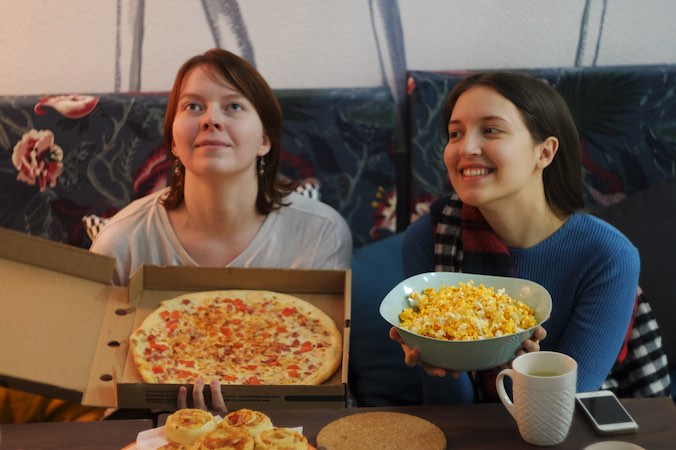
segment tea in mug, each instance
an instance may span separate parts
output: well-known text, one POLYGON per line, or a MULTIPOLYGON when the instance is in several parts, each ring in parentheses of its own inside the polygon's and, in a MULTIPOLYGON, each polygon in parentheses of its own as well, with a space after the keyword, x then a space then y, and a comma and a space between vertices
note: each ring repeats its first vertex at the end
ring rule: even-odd
POLYGON ((532 376, 545 377, 550 377, 562 375, 560 373, 552 371, 535 371, 528 374, 532 376))

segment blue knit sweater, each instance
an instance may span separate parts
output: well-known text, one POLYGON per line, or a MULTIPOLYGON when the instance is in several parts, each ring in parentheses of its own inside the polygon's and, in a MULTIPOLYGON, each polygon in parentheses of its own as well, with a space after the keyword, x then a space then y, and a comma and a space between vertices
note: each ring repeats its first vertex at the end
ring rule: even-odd
MULTIPOLYGON (((638 251, 625 236, 609 224, 589 214, 578 212, 571 216, 559 230, 544 241, 530 248, 509 248, 519 277, 539 283, 550 292, 553 302, 551 317, 543 325, 547 331, 547 338, 541 342, 541 349, 558 351, 572 356, 578 363, 577 391, 597 390, 608 375, 623 343, 632 314, 640 270, 638 251)), ((426 215, 416 221, 406 230, 402 246, 404 272, 406 277, 435 270, 433 225, 430 216, 426 215)), ((424 400, 429 403, 467 403, 473 401, 472 387, 467 375, 463 374, 457 381, 450 377, 436 378, 423 375, 424 400)))

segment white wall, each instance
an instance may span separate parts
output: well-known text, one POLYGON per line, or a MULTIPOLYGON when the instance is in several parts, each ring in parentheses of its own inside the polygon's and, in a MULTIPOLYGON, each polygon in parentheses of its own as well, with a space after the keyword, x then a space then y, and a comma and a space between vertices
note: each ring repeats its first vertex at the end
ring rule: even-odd
MULTIPOLYGON (((389 45, 378 21, 380 11, 398 7, 404 48, 395 48, 409 69, 429 70, 548 67, 582 65, 615 65, 676 63, 676 2, 669 0, 395 0, 229 0, 237 6, 252 46, 255 63, 273 87, 371 86, 382 84, 388 61, 380 62, 389 45), (586 5, 588 11, 584 36, 581 40, 581 24, 586 5)), ((74 92, 167 91, 177 68, 187 58, 217 45, 203 5, 216 0, 52 0, 2 0, 0 19, 0 95, 47 94, 74 92), (141 9, 142 53, 133 58, 134 22, 141 9), (140 77, 135 85, 130 73, 137 63, 140 77)), ((224 47, 234 51, 239 49, 234 39, 226 35, 224 47)))

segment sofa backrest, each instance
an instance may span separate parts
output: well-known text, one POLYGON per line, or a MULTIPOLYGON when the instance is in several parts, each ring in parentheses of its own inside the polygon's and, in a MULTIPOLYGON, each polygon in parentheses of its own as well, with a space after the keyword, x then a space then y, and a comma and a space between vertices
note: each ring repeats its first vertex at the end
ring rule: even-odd
MULTIPOLYGON (((163 146, 162 131, 167 93, 151 94, 106 94, 85 96, 15 97, 0 97, 0 226, 86 248, 91 244, 81 219, 85 216, 109 217, 132 201, 167 185, 171 171, 169 159, 163 146), (38 149, 39 156, 32 163, 28 146, 38 149), (60 154, 63 166, 60 173, 54 169, 60 154)), ((318 190, 320 198, 341 213, 353 232, 353 241, 357 247, 393 233, 395 229, 395 175, 393 155, 394 127, 394 101, 386 87, 370 88, 286 90, 275 91, 283 108, 284 122, 280 171, 282 175, 318 190)))

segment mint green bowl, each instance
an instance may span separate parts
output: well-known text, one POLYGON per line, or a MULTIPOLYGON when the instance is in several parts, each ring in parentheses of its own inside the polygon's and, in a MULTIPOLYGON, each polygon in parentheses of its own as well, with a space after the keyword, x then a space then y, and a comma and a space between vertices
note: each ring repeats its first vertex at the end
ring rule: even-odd
POLYGON ((417 275, 404 280, 392 289, 383 300, 380 306, 380 315, 398 330, 400 335, 406 344, 413 348, 417 348, 421 355, 421 360, 432 366, 451 370, 468 371, 495 368, 511 360, 524 341, 532 335, 536 326, 541 324, 550 317, 552 306, 551 297, 547 290, 539 284, 524 279, 451 272, 431 272, 417 275), (475 286, 482 284, 487 287, 492 287, 496 290, 502 289, 514 299, 523 302, 534 309, 537 325, 517 333, 498 337, 469 341, 454 341, 432 338, 416 334, 399 327, 399 315, 409 304, 407 300, 409 294, 415 291, 419 292, 427 288, 438 289, 442 286, 453 286, 461 282, 466 283, 472 280, 475 286))

